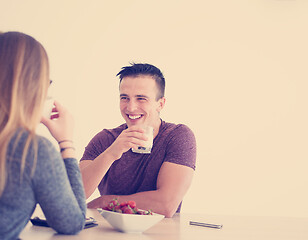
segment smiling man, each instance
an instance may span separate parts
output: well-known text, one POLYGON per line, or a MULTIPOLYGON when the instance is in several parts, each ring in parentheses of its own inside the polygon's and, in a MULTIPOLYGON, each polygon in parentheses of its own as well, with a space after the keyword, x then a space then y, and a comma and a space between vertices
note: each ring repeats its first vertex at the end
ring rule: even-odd
POLYGON ((137 206, 142 209, 150 209, 154 212, 170 217, 176 212, 180 212, 182 200, 190 186, 195 168, 196 156, 196 141, 193 133, 187 126, 180 124, 167 123, 160 118, 160 113, 165 104, 165 79, 161 71, 155 66, 148 64, 133 64, 122 68, 117 75, 120 79, 119 89, 120 95, 120 108, 122 116, 126 123, 113 129, 105 129, 98 133, 88 144, 80 162, 80 167, 87 199, 98 188, 101 196, 88 203, 88 208, 100 208, 106 206, 112 199, 117 198, 119 202, 132 200, 136 202, 137 206), (153 128, 153 146, 150 154, 135 153, 131 150, 145 145, 147 140, 143 126, 149 126, 153 128))

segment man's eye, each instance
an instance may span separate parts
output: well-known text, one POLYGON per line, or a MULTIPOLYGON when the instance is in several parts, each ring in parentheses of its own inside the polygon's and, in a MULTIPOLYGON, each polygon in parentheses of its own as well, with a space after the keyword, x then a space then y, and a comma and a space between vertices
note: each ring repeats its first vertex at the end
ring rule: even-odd
POLYGON ((127 100, 129 98, 125 97, 120 97, 121 100, 127 100))
POLYGON ((139 101, 146 101, 146 98, 138 98, 139 101))

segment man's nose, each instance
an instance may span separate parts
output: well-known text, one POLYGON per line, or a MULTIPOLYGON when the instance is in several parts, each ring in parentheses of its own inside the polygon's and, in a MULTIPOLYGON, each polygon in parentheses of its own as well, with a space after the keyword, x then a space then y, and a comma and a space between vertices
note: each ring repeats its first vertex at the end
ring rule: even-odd
POLYGON ((131 100, 128 102, 127 109, 129 112, 134 112, 137 108, 137 104, 134 100, 131 100))

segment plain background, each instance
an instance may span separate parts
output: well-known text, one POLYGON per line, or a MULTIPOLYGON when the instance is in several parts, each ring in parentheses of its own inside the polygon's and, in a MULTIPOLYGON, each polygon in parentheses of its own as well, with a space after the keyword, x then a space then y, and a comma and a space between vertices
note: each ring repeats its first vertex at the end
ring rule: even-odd
MULTIPOLYGON (((198 143, 197 166, 193 183, 184 200, 182 212, 196 212, 218 214, 308 217, 307 171, 308 117, 307 110, 308 64, 308 0, 153 0, 118 0, 113 1, 99 0, 80 1, 76 0, 18 0, 0 0, 0 31, 16 30, 32 35, 44 45, 50 58, 52 86, 50 93, 74 114, 76 127, 75 142, 79 159, 82 155, 84 148, 92 137, 103 128, 112 128, 124 122, 119 111, 118 80, 115 75, 121 67, 133 62, 147 62, 161 68, 166 78, 166 105, 161 117, 167 121, 187 124, 194 132, 198 143)), ((50 138, 44 127, 40 126, 38 131, 50 138)))

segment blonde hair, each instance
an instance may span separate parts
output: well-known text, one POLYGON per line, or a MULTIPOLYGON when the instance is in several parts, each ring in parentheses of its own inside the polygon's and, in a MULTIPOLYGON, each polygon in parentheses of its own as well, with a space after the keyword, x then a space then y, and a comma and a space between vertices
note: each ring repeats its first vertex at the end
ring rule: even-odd
POLYGON ((49 67, 48 58, 45 50, 40 43, 30 36, 19 32, 7 32, 5 33, 0 33, 0 125, 0 197, 2 194, 6 185, 7 175, 6 165, 9 160, 7 157, 7 148, 12 138, 18 129, 23 129, 19 133, 14 144, 17 148, 17 143, 23 132, 28 132, 28 136, 24 147, 21 162, 21 174, 24 170, 27 154, 32 143, 33 145, 35 154, 34 159, 33 172, 35 167, 37 155, 37 143, 35 140, 35 131, 37 126, 40 121, 43 107, 46 97, 49 84, 49 67))

